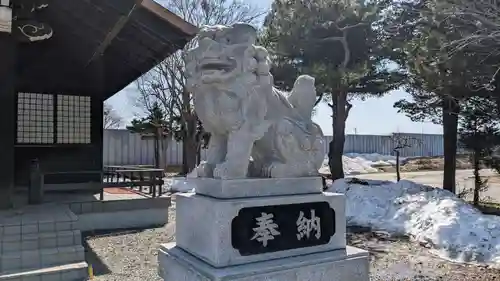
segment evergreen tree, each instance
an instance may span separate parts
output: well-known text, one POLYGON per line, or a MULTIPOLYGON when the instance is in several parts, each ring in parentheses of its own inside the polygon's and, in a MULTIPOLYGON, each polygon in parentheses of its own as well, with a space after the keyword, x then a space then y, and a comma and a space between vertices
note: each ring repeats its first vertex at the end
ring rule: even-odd
POLYGON ((480 170, 482 166, 492 167, 498 170, 499 167, 497 159, 493 154, 494 150, 500 145, 500 122, 494 101, 479 97, 473 97, 464 102, 462 109, 462 114, 460 120, 460 130, 459 128, 460 142, 464 148, 471 153, 471 162, 473 163, 474 177, 473 201, 474 205, 478 205, 480 201, 480 192, 487 188, 487 181, 482 179, 480 175, 480 170))
POLYGON ((477 60, 480 59, 480 54, 463 50, 451 54, 448 43, 459 38, 465 27, 460 19, 449 17, 440 10, 441 0, 420 0, 418 1, 404 1, 396 3, 386 21, 384 30, 403 54, 398 62, 407 72, 406 90, 412 95, 413 101, 400 101, 395 104, 399 111, 406 113, 413 121, 429 121, 443 125, 444 141, 444 167, 443 188, 455 192, 455 182, 458 123, 462 101, 470 97, 483 95, 485 91, 479 86, 478 79, 484 70, 477 67, 477 60))
POLYGON ((398 70, 386 63, 397 54, 382 35, 380 23, 385 11, 390 5, 392 1, 358 1, 328 0, 307 1, 297 0, 276 0, 265 20, 262 42, 269 50, 274 64, 272 70, 277 85, 286 90, 290 90, 296 77, 301 74, 308 74, 316 78, 316 86, 320 95, 328 104, 332 110, 333 139, 329 146, 329 164, 333 180, 344 177, 342 160, 345 138, 345 123, 352 105, 350 101, 353 97, 362 99, 372 96, 378 97, 400 86, 403 76, 398 70))
POLYGON ((165 114, 162 108, 159 103, 155 102, 152 106, 151 110, 148 116, 140 119, 136 118, 131 121, 131 125, 126 127, 129 131, 140 134, 144 137, 153 137, 154 141, 154 148, 155 168, 166 168, 161 166, 162 161, 160 151, 163 151, 162 147, 165 142, 161 141, 167 138, 167 136, 170 136, 170 122, 166 120, 165 114))

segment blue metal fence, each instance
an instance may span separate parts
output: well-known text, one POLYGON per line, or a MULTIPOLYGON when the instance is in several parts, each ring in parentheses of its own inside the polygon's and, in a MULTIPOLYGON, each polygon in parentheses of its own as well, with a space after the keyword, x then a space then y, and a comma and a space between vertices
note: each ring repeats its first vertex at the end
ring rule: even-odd
MULTIPOLYGON (((149 165, 153 163, 154 155, 154 141, 151 139, 143 139, 139 134, 133 134, 126 130, 104 130, 104 153, 103 160, 105 165, 149 165)), ((376 153, 384 155, 392 155, 394 144, 392 135, 346 135, 344 152, 349 153, 376 153)), ((399 136, 411 138, 414 142, 412 147, 406 148, 401 151, 401 156, 405 157, 412 156, 436 156, 443 155, 443 136, 435 134, 414 134, 398 133, 399 136)), ((168 141, 164 141, 164 156, 168 165, 178 165, 182 163, 182 144, 173 140, 168 141)), ((325 145, 327 146, 333 137, 327 135, 325 145)), ((202 150, 202 158, 206 157, 206 151, 202 150)))

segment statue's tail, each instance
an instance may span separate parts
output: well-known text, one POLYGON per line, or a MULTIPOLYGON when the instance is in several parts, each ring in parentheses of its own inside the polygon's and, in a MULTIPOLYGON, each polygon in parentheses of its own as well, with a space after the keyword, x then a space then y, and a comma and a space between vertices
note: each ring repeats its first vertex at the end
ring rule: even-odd
POLYGON ((288 97, 290 103, 302 117, 310 119, 311 117, 315 102, 316 102, 316 98, 315 79, 308 75, 300 75, 296 80, 293 88, 288 97))

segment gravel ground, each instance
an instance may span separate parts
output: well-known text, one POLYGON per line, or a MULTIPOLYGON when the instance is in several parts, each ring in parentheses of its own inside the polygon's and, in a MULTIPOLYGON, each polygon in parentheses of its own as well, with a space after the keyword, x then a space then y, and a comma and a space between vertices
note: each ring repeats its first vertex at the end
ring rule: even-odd
MULTIPOLYGON (((426 249, 410 242, 403 238, 392 238, 382 233, 372 233, 362 229, 350 229, 348 236, 348 244, 371 251, 371 281, 378 281, 467 281, 472 280, 483 281, 500 280, 500 270, 489 269, 482 267, 455 264, 435 257, 426 249)), ((88 249, 87 254, 87 261, 94 267, 95 281, 163 281, 157 274, 157 251, 160 244, 172 241, 175 233, 174 216, 175 202, 169 211, 170 223, 164 227, 145 230, 87 236, 88 249)))
POLYGON ((479 266, 458 264, 443 260, 435 256, 427 249, 409 241, 405 238, 392 238, 383 233, 375 233, 369 232, 365 229, 350 229, 348 236, 348 244, 357 247, 370 251, 371 255, 371 281, 401 281, 405 280, 418 281, 466 281, 479 280, 483 281, 500 280, 500 270, 491 269, 479 266))

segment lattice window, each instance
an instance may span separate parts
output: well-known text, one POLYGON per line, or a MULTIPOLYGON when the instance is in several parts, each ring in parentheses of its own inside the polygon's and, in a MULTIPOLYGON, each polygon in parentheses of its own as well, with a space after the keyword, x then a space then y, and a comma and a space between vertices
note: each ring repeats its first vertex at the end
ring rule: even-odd
POLYGON ((18 108, 17 119, 17 143, 46 144, 52 144, 54 141, 54 104, 53 95, 48 94, 28 93, 19 93, 17 103, 18 108))
POLYGON ((80 96, 58 95, 57 98, 57 143, 66 144, 91 144, 91 99, 87 96, 80 96))
POLYGON ((17 143, 22 144, 91 144, 91 98, 86 96, 77 96, 29 93, 18 93, 17 100, 17 143))

